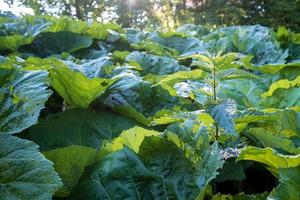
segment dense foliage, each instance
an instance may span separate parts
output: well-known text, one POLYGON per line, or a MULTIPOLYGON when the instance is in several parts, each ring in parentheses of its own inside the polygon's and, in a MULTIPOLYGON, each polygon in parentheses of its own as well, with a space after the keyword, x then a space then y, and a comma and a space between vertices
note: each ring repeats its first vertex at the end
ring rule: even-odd
POLYGON ((0 194, 2 200, 23 199, 112 199, 116 200, 131 199, 211 199, 215 200, 238 199, 265 199, 296 200, 300 198, 300 35, 282 27, 276 32, 260 25, 246 26, 234 26, 213 30, 189 24, 181 27, 175 32, 144 32, 132 29, 123 29, 115 24, 88 23, 67 18, 37 17, 27 16, 20 18, 8 16, 0 18, 0 194))

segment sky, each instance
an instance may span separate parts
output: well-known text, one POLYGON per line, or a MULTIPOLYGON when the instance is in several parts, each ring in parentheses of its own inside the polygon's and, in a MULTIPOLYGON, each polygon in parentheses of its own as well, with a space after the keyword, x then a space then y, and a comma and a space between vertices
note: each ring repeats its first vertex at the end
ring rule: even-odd
POLYGON ((7 6, 9 5, 3 2, 5 1, 1 0, 0 1, 0 10, 3 11, 10 11, 14 14, 16 15, 25 14, 29 14, 33 15, 34 13, 32 9, 31 8, 27 8, 21 5, 19 1, 15 0, 13 5, 11 7, 7 6))

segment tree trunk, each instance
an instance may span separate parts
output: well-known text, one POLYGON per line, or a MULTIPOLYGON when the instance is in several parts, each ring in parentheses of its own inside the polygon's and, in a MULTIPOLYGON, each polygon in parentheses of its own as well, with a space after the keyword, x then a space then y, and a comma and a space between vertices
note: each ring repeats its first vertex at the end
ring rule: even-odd
POLYGON ((82 20, 83 20, 83 16, 80 9, 80 1, 79 0, 75 0, 75 7, 76 15, 77 19, 82 20))

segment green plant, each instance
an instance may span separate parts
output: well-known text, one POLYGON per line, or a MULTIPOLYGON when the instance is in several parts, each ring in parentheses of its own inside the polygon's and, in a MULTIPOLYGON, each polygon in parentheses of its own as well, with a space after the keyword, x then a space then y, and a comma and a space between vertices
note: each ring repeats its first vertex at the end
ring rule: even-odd
POLYGON ((207 76, 203 78, 203 82, 208 86, 208 91, 208 96, 211 100, 207 101, 204 105, 204 107, 208 107, 211 105, 216 105, 212 109, 211 113, 216 122, 215 127, 215 137, 217 141, 219 134, 219 125, 227 131, 232 134, 236 134, 234 128, 232 116, 233 117, 235 113, 235 107, 234 102, 230 101, 226 101, 226 99, 220 99, 218 96, 218 90, 220 89, 220 85, 223 80, 242 79, 257 79, 258 77, 251 73, 244 70, 240 69, 241 65, 238 61, 241 57, 241 55, 237 53, 230 53, 222 55, 219 53, 215 56, 196 54, 182 57, 179 59, 185 59, 192 58, 193 60, 192 66, 194 66, 204 71, 208 72, 207 76))
POLYGON ((178 32, 160 33, 121 29, 118 25, 90 23, 63 18, 25 16, 21 18, 2 17, 0 22, 3 29, 0 34, 0 144, 0 195, 3 200, 20 199, 176 199, 182 200, 189 199, 299 199, 300 134, 300 90, 299 86, 300 66, 298 62, 286 62, 288 51, 279 45, 274 35, 269 35, 270 29, 261 26, 231 27, 210 33, 206 32, 195 37, 178 32), (222 55, 217 48, 220 40, 227 50, 222 55), (259 41, 252 44, 254 29, 259 41), (227 30, 235 32, 233 39, 228 36, 227 30), (253 180, 259 174, 260 180, 253 180))

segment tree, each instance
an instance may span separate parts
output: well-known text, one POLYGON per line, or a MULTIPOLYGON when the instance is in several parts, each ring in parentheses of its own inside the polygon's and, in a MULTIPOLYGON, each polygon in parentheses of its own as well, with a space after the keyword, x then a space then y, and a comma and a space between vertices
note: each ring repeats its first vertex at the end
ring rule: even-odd
MULTIPOLYGON (((33 9, 36 14, 48 14, 57 16, 62 15, 67 15, 77 19, 86 20, 91 19, 103 22, 114 21, 125 27, 152 28, 173 29, 183 24, 190 23, 205 25, 211 25, 215 26, 226 25, 261 24, 267 26, 276 28, 282 25, 286 26, 294 31, 300 31, 300 24, 297 22, 300 17, 300 0, 206 0, 19 0, 22 4, 33 9)), ((10 5, 16 0, 3 0, 10 5)))

